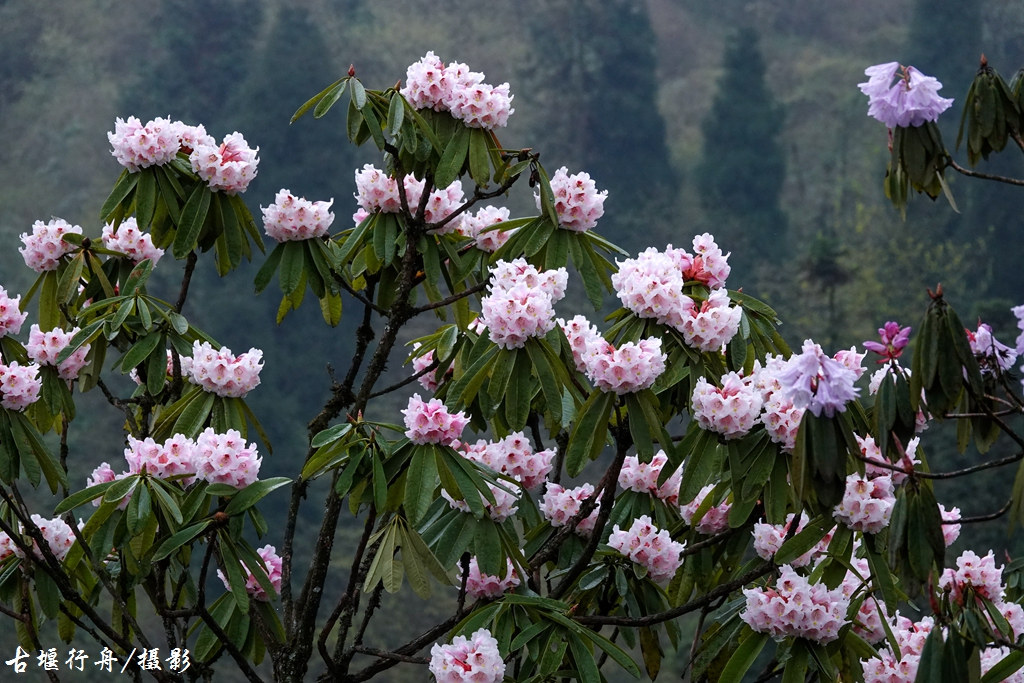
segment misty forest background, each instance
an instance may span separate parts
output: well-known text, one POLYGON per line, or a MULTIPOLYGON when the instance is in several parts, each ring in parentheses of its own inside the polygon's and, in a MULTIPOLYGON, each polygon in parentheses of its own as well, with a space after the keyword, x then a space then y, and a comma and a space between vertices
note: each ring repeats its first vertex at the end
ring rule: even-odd
MULTIPOLYGON (((1024 6, 1011 0, 863 0, 853 4, 811 0, 522 0, 504 3, 463 0, 170 0, 128 4, 99 0, 56 3, 42 11, 33 0, 0 0, 0 285, 24 293, 33 279, 14 248, 35 220, 59 216, 99 236, 99 208, 120 171, 105 137, 116 116, 165 117, 203 124, 218 139, 237 129, 261 152, 258 176, 244 196, 256 216, 282 186, 311 199, 335 198, 333 233, 346 228, 355 209, 353 169, 378 160, 372 150, 352 148, 344 138, 344 108, 288 126, 294 109, 353 65, 368 88, 390 87, 427 50, 485 73, 489 83, 510 82, 516 111, 500 135, 503 145, 538 149, 549 173, 563 165, 588 172, 609 195, 599 231, 633 253, 648 246, 689 246, 692 236, 709 230, 732 256, 731 286, 761 296, 779 311, 791 346, 811 336, 830 352, 867 340, 886 319, 917 326, 928 301, 925 288, 940 282, 965 321, 985 320, 1011 345, 1017 332, 1009 307, 1024 302, 1024 274, 1017 247, 1024 239, 1021 189, 950 178, 961 213, 916 196, 904 222, 882 194, 887 151, 885 127, 866 116, 866 100, 856 88, 867 65, 898 60, 937 77, 957 103, 939 121, 949 149, 953 147, 964 95, 983 51, 1007 80, 1024 64, 1024 6)), ((305 425, 329 395, 328 365, 345 372, 359 309, 350 299, 338 329, 327 328, 314 301, 274 325, 279 299, 271 288, 257 299, 251 290, 261 257, 221 281, 203 258, 185 315, 236 352, 256 346, 266 354, 262 386, 248 397, 276 447, 264 462, 263 476, 297 474, 307 447, 305 425)), ((72 432, 71 480, 78 487, 101 460, 120 468, 123 437, 119 413, 94 392, 85 396, 72 432)), ((372 623, 366 642, 395 647, 450 612, 451 590, 424 604, 405 590, 384 601, 385 617, 372 623)), ((978 477, 941 484, 938 499, 971 515, 997 510, 1010 494, 1012 471, 989 471, 978 477)), ((966 528, 949 558, 965 547, 1024 555, 1024 536, 1001 521, 966 528)), ((934 424, 923 439, 931 467, 942 470, 1010 453, 1002 442, 989 455, 957 454, 952 431, 934 424)), ((326 604, 331 606, 346 579, 357 524, 350 516, 339 533, 326 604)), ((305 507, 296 570, 299 577, 321 513, 315 488, 305 507)), ((153 277, 168 297, 176 289, 181 266, 167 254, 153 277)), ((1024 162, 1012 146, 986 170, 1024 178, 1024 162)), ((519 216, 534 211, 531 194, 518 187, 507 203, 519 216)), ((392 422, 415 385, 376 410, 392 422)), ((426 680, 423 668, 398 667, 387 680, 426 680)), ((286 494, 262 507, 269 520, 283 517, 286 494)), ((661 675, 670 678, 686 664, 685 646, 661 675)), ((386 383, 410 372, 395 360, 386 383)), ((560 310, 586 310, 582 295, 560 310)), ((437 321, 424 318, 415 332, 424 333, 437 321)), ((124 395, 132 391, 128 379, 116 383, 124 395)))

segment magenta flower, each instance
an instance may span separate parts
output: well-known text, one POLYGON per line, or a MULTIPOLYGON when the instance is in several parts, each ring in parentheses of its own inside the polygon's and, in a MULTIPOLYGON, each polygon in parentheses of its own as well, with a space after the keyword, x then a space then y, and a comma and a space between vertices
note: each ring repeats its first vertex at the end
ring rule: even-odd
POLYGON ((882 343, 871 341, 862 342, 865 348, 882 356, 882 360, 876 362, 881 363, 897 359, 902 355, 903 349, 909 344, 909 338, 912 328, 908 326, 901 328, 898 323, 890 321, 885 323, 884 327, 877 330, 882 343))
POLYGON ((912 66, 903 67, 897 61, 870 67, 864 71, 870 80, 857 86, 869 97, 868 115, 886 124, 887 128, 906 127, 918 127, 927 122, 937 120, 938 116, 952 105, 954 99, 946 99, 937 95, 943 85, 933 77, 926 76, 912 66), (894 85, 893 81, 898 71, 902 71, 894 85))

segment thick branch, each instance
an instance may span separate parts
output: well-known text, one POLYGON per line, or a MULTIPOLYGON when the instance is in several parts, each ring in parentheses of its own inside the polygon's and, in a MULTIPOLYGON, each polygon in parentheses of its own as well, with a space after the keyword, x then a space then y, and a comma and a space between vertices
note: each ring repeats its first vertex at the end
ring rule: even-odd
POLYGON ((193 250, 189 254, 186 260, 183 279, 181 285, 178 298, 175 304, 175 310, 180 314, 187 298, 192 277, 197 263, 198 257, 197 253, 193 250))

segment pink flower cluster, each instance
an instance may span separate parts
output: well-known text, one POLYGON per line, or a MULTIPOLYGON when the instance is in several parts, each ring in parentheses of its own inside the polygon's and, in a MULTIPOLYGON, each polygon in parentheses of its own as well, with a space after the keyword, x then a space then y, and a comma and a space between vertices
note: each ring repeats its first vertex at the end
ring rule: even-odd
MULTIPOLYGON (((560 527, 565 525, 580 512, 583 502, 594 494, 594 488, 589 482, 572 489, 567 489, 557 484, 549 482, 546 487, 546 491, 539 507, 540 511, 546 520, 554 527, 560 527)), ((593 511, 576 526, 575 531, 578 535, 588 536, 593 529, 600 509, 599 501, 593 511)))
POLYGON ((241 133, 235 132, 226 136, 221 145, 217 146, 214 140, 208 136, 198 141, 190 156, 191 167, 209 186, 212 191, 222 191, 230 195, 237 194, 246 190, 250 182, 256 177, 259 160, 257 156, 259 148, 251 149, 241 133))
MULTIPOLYGON (((502 488, 488 482, 487 485, 495 500, 493 505, 481 492, 480 496, 484 507, 491 519, 499 523, 503 522, 518 510, 518 505, 520 494, 518 477, 513 477, 515 482, 502 481, 502 488)), ((446 490, 442 489, 442 496, 449 504, 452 509, 457 509, 463 512, 470 512, 471 509, 465 500, 455 500, 446 490)))
MULTIPOLYGON (((763 522, 756 523, 753 528, 754 548, 757 553, 762 559, 771 560, 781 547, 785 540, 795 516, 791 513, 787 517, 786 523, 782 525, 774 525, 763 522)), ((803 567, 816 560, 827 551, 828 546, 832 539, 833 531, 830 531, 821 541, 808 551, 790 563, 794 567, 803 567)), ((802 513, 798 524, 796 533, 801 532, 810 520, 806 513, 802 513)))
POLYGON ((27 266, 38 273, 55 270, 63 256, 76 248, 74 244, 64 241, 63 236, 67 234, 82 234, 82 228, 77 225, 72 225, 63 219, 55 218, 44 224, 41 220, 33 224, 33 234, 22 233, 19 238, 25 246, 19 249, 27 266))
MULTIPOLYGON (((197 340, 193 344, 193 355, 187 371, 190 381, 204 390, 223 397, 232 397, 243 398, 249 392, 260 384, 260 372, 263 367, 261 350, 252 348, 247 352, 235 356, 227 346, 216 351, 208 341, 200 344, 197 340)), ((181 371, 186 373, 184 362, 181 371)))
POLYGON ((123 254, 133 262, 138 263, 148 259, 155 266, 165 252, 161 249, 155 247, 151 235, 138 229, 136 217, 132 216, 124 219, 118 227, 115 234, 113 224, 108 224, 104 226, 101 237, 104 248, 123 254))
MULTIPOLYGON (((269 544, 256 551, 265 564, 265 571, 275 592, 280 592, 282 580, 282 558, 277 555, 275 546, 269 544)), ((243 571, 247 575, 245 589, 256 601, 267 602, 271 599, 244 561, 240 561, 243 571)), ((222 570, 218 570, 217 574, 227 590, 231 590, 230 582, 222 570)))
POLYGON ((1019 354, 1015 348, 1004 345, 995 338, 991 328, 988 324, 980 323, 976 331, 966 330, 971 349, 977 359, 983 374, 992 375, 1010 370, 1016 361, 1019 354))
POLYGON ((488 330, 492 342, 504 349, 523 348, 528 338, 543 336, 555 326, 553 304, 564 297, 568 274, 564 268, 541 272, 521 258, 509 263, 500 260, 492 269, 488 295, 483 298, 481 304, 481 317, 488 330))
POLYGON ((904 349, 909 343, 909 338, 911 331, 911 327, 901 327, 898 323, 890 321, 885 323, 884 327, 877 329, 881 342, 869 341, 862 342, 865 348, 882 356, 880 363, 897 359, 901 356, 904 349))
POLYGON ((696 303, 685 311, 678 329, 681 333, 686 344, 703 352, 717 352, 730 342, 737 332, 742 318, 742 309, 738 307, 731 307, 728 292, 724 289, 714 289, 706 300, 698 307, 696 303))
POLYGON ((796 436, 805 410, 795 406, 781 390, 781 386, 775 376, 778 371, 785 367, 786 361, 782 356, 766 356, 764 368, 760 367, 760 362, 756 360, 752 380, 754 385, 761 393, 764 412, 760 418, 773 442, 781 444, 784 452, 791 452, 795 445, 796 436))
POLYGON ((243 489, 257 480, 262 460, 259 456, 255 443, 247 444, 239 431, 230 428, 225 434, 216 434, 212 428, 207 428, 196 440, 193 455, 193 462, 197 478, 212 483, 226 484, 238 489, 243 489))
POLYGON ((510 105, 514 96, 509 94, 509 83, 504 83, 495 87, 483 82, 484 74, 470 71, 467 65, 453 62, 447 66, 431 51, 422 58, 407 68, 406 86, 399 91, 415 109, 432 109, 436 111, 449 111, 453 117, 462 121, 467 127, 490 129, 507 126, 507 117, 515 111, 510 105))
POLYGON ((830 590, 823 584, 811 584, 808 579, 797 574, 791 566, 785 565, 780 568, 780 573, 774 589, 755 588, 743 590, 747 604, 739 617, 754 630, 770 635, 778 641, 786 637, 798 637, 824 644, 836 639, 841 628, 850 621, 845 617, 849 606, 849 600, 840 589, 830 590))
POLYGON ((11 299, 4 287, 0 286, 0 338, 9 335, 18 334, 28 314, 20 310, 21 295, 11 299))
MULTIPOLYGON (((550 184, 553 194, 554 207, 558 218, 560 227, 577 232, 585 232, 595 227, 599 218, 604 214, 604 203, 608 194, 607 189, 598 193, 594 182, 586 172, 569 175, 566 167, 560 167, 550 179, 550 184)), ((535 197, 537 209, 541 210, 541 200, 539 192, 535 197)))
POLYGON ((319 237, 325 234, 335 218, 334 213, 329 210, 334 200, 313 202, 301 197, 296 197, 287 189, 281 189, 276 195, 274 203, 266 207, 261 206, 266 234, 278 242, 299 241, 319 237))
POLYGON ((650 463, 642 463, 637 456, 629 456, 625 458, 618 477, 618 483, 623 489, 648 494, 662 500, 672 507, 678 504, 678 498, 682 475, 681 465, 659 488, 658 481, 663 470, 668 461, 667 456, 663 450, 659 450, 653 457, 650 463))
POLYGON ((41 331, 38 324, 33 324, 30 329, 29 340, 25 347, 29 358, 40 366, 49 365, 58 367, 58 374, 60 378, 69 381, 75 380, 86 363, 86 357, 90 350, 91 344, 83 345, 64 361, 57 366, 57 358, 62 350, 67 347, 71 340, 79 331, 78 327, 66 332, 59 328, 55 328, 45 333, 41 331))
MULTIPOLYGON (((942 528, 944 540, 946 547, 951 546, 959 537, 961 530, 961 524, 943 524, 942 528)), ((957 506, 947 510, 943 504, 939 504, 941 518, 945 522, 953 522, 961 519, 961 511, 957 506)))
POLYGON ((684 251, 672 249, 670 244, 664 253, 651 246, 635 258, 618 262, 619 270, 611 276, 612 283, 623 306, 639 317, 653 319, 660 323, 676 327, 681 326, 684 312, 693 307, 693 300, 682 292, 686 280, 677 256, 684 251))
MULTIPOLYGON (((712 535, 720 533, 729 528, 728 517, 732 505, 725 499, 717 505, 711 505, 696 522, 696 529, 699 534, 712 535)), ((680 507, 682 520, 688 525, 693 526, 695 516, 715 487, 712 483, 703 487, 694 500, 680 507)))
POLYGON ((35 364, 21 365, 16 361, 12 361, 8 366, 0 362, 0 406, 9 410, 22 411, 37 400, 43 383, 39 378, 39 366, 35 364))
MULTIPOLYGON (((402 210, 399 189, 397 180, 367 163, 362 169, 355 172, 356 193, 354 195, 361 209, 353 217, 357 225, 376 210, 382 213, 398 213, 402 210)), ((446 188, 433 190, 429 196, 424 211, 424 220, 428 223, 436 223, 445 219, 461 206, 465 197, 460 179, 455 180, 446 188)), ((418 214, 418 209, 425 186, 425 180, 418 180, 411 174, 404 177, 403 186, 409 210, 414 216, 418 214)), ((463 221, 454 219, 436 232, 442 234, 457 230, 463 221)))
POLYGON ((926 76, 912 66, 902 67, 897 61, 868 67, 864 72, 869 78, 868 82, 857 84, 861 91, 870 98, 868 115, 883 123, 890 129, 897 127, 918 127, 929 121, 936 121, 941 113, 952 105, 953 99, 941 98, 938 94, 943 85, 933 77, 926 76))
POLYGON ((451 414, 442 401, 434 398, 425 403, 420 397, 418 393, 409 399, 407 408, 401 411, 405 415, 406 435, 413 443, 420 444, 433 443, 447 445, 458 439, 469 420, 463 412, 451 414))
POLYGON ((578 315, 568 321, 560 318, 556 321, 565 335, 571 347, 576 369, 580 372, 586 372, 585 356, 590 345, 596 342, 603 343, 603 338, 596 326, 592 325, 584 315, 578 315))
MULTIPOLYGON (((436 369, 421 376, 417 380, 424 389, 434 393, 444 380, 452 375, 453 371, 453 367, 449 366, 441 380, 437 379, 437 371, 436 369)), ((415 374, 425 371, 434 361, 434 349, 412 358, 412 365, 415 374)), ((418 342, 413 344, 413 353, 421 346, 418 342)))
MULTIPOLYGON (((151 438, 140 440, 128 436, 128 446, 123 453, 129 466, 128 474, 138 474, 144 470, 152 476, 161 479, 167 479, 179 475, 190 475, 196 473, 194 442, 179 433, 166 440, 163 444, 158 444, 151 438)), ((97 482, 113 480, 112 472, 101 471, 105 463, 92 473, 97 482)), ((193 478, 188 476, 184 483, 190 483, 193 478)))
POLYGON ((711 289, 723 288, 732 268, 728 264, 729 253, 725 255, 708 232, 694 237, 692 244, 694 252, 692 256, 681 250, 678 257, 686 280, 693 280, 703 283, 711 289))
POLYGON ((925 617, 916 623, 897 614, 891 628, 900 650, 899 660, 889 647, 882 648, 877 656, 865 661, 862 666, 865 683, 914 683, 925 642, 934 625, 933 617, 925 617))
POLYGON ((859 376, 857 371, 840 360, 828 357, 817 343, 805 339, 801 354, 795 354, 775 374, 781 393, 798 408, 808 409, 817 417, 823 412, 830 418, 837 412, 845 412, 846 403, 856 398, 860 390, 853 386, 859 376))
POLYGON ((1019 603, 1006 601, 1005 587, 1002 581, 1002 567, 996 568, 992 550, 985 557, 980 557, 972 551, 967 550, 956 560, 957 570, 947 566, 940 579, 939 586, 942 590, 949 592, 951 600, 964 605, 966 589, 970 586, 975 597, 988 599, 1007 621, 1011 629, 1014 639, 1024 634, 1024 610, 1019 603))
POLYGON ((587 354, 584 358, 586 375, 595 386, 605 392, 613 392, 619 395, 641 391, 651 387, 664 370, 667 357, 661 350, 661 338, 652 337, 641 340, 637 345, 629 341, 617 348, 602 339, 589 344, 587 354))
MULTIPOLYGON (((434 189, 429 196, 424 209, 424 220, 428 223, 436 223, 445 219, 461 206, 465 197, 461 181, 457 179, 443 189, 434 189)), ((413 216, 418 215, 418 209, 425 186, 425 180, 418 180, 412 175, 407 175, 404 180, 408 205, 413 216)), ((435 234, 444 234, 455 231, 460 223, 456 218, 443 227, 434 231, 435 234)))
POLYGON ((682 562, 681 554, 685 548, 685 543, 672 541, 668 530, 659 530, 653 523, 649 516, 644 515, 635 520, 629 530, 623 532, 616 523, 608 540, 608 545, 635 563, 647 569, 649 577, 656 582, 664 581, 673 577, 682 562))
POLYGON ((504 207, 495 207, 489 205, 478 210, 475 215, 467 212, 463 214, 458 229, 459 233, 473 240, 476 248, 489 253, 493 253, 506 243, 515 231, 493 230, 486 231, 487 229, 504 222, 508 221, 510 216, 509 209, 504 207))
POLYGON ((469 571, 466 580, 466 592, 475 599, 498 599, 502 594, 511 590, 521 584, 510 559, 506 558, 507 570, 504 578, 490 575, 481 572, 476 557, 471 557, 469 564, 469 571))
POLYGON ((892 478, 887 475, 876 476, 872 478, 863 477, 857 473, 848 475, 843 498, 833 511, 833 517, 838 521, 854 531, 876 534, 888 525, 896 502, 892 478))
POLYGON ((113 148, 111 153, 119 163, 132 172, 155 165, 162 165, 172 161, 180 150, 189 153, 200 145, 215 145, 214 139, 207 134, 203 126, 188 126, 182 122, 161 118, 153 119, 143 126, 140 120, 130 116, 127 120, 116 118, 114 132, 108 132, 108 139, 113 148))
POLYGON ((472 446, 466 445, 461 448, 466 458, 484 464, 497 472, 516 477, 524 490, 534 489, 543 482, 552 468, 552 462, 556 452, 553 448, 534 453, 528 440, 522 432, 514 432, 504 438, 493 442, 481 440, 472 446))
POLYGON ((468 639, 464 636, 456 636, 450 644, 435 644, 431 650, 431 659, 428 667, 438 683, 500 683, 504 678, 505 664, 498 648, 498 642, 487 629, 480 628, 468 639))
MULTIPOLYGON (((46 519, 37 514, 33 514, 30 519, 39 529, 51 552, 58 561, 63 561, 74 544, 76 540, 73 530, 64 520, 58 517, 51 519, 46 519)), ((15 545, 11 542, 9 547, 16 556, 24 558, 25 554, 15 545)), ((33 541, 36 556, 41 559, 43 556, 38 547, 37 543, 33 541)))
MULTIPOLYGON (((994 647, 982 650, 980 654, 981 673, 983 676, 997 664, 1009 655, 1011 651, 1008 647, 1003 646, 998 648, 994 647)), ((1019 669, 1003 679, 1001 683, 1024 683, 1024 670, 1019 669)))
POLYGON ((762 405, 762 395, 751 381, 742 379, 735 371, 721 376, 722 387, 718 388, 701 377, 697 382, 693 393, 691 406, 692 414, 701 428, 723 435, 727 440, 745 436, 759 421, 762 405))
POLYGON ((881 453, 872 436, 861 437, 855 434, 855 438, 859 445, 863 457, 876 463, 888 464, 902 468, 902 472, 868 462, 865 467, 866 472, 869 477, 882 476, 890 476, 893 484, 899 486, 905 481, 908 475, 920 461, 916 456, 916 451, 920 441, 919 437, 914 437, 908 442, 903 455, 898 463, 890 463, 881 453))

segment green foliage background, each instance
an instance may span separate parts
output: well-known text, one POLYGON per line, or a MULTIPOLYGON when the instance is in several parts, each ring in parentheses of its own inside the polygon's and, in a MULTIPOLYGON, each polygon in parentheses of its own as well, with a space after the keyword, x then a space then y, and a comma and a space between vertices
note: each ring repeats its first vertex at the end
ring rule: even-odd
MULTIPOLYGON (((730 284, 760 295, 779 310, 791 345, 811 335, 831 351, 868 339, 886 319, 917 325, 927 300, 924 288, 940 282, 968 325, 982 316, 1006 343, 1016 335, 1008 307, 1024 301, 1024 275, 1017 247, 1024 235, 1019 189, 951 181, 962 212, 915 197, 904 223, 881 193, 887 151, 885 128, 865 115, 866 101, 855 88, 866 65, 895 60, 915 64, 947 85, 941 94, 961 99, 982 51, 1007 79, 1024 63, 1024 9, 1009 0, 866 0, 856 3, 822 3, 815 0, 560 0, 505 3, 423 0, 177 0, 124 4, 101 0, 77 0, 41 8, 31 0, 0 0, 0 283, 16 293, 32 282, 14 247, 35 220, 60 216, 98 236, 98 209, 119 171, 104 136, 117 116, 168 116, 204 125, 217 139, 237 129, 262 152, 259 174, 244 197, 255 213, 283 186, 312 199, 335 198, 336 230, 345 227, 354 208, 352 170, 375 159, 345 144, 341 115, 286 124, 296 107, 353 65, 366 84, 386 88, 428 50, 486 73, 490 83, 510 81, 517 111, 500 137, 506 146, 533 146, 549 169, 587 170, 610 194, 601 232, 632 251, 668 242, 687 247, 694 234, 710 231, 734 257, 730 284)), ((202 261, 186 315, 235 351, 257 346, 265 351, 264 385, 250 396, 276 447, 264 465, 267 475, 293 474, 305 451, 305 422, 316 413, 329 391, 328 363, 344 373, 359 310, 348 299, 341 326, 331 331, 310 304, 275 327, 276 296, 251 296, 257 262, 222 280, 202 261)), ((122 445, 116 410, 89 394, 73 441, 72 478, 79 485, 100 461, 118 462, 122 445)), ((375 622, 368 638, 386 647, 427 626, 448 607, 439 599, 425 605, 403 594, 383 603, 396 617, 375 622)), ((997 472, 938 490, 967 514, 987 513, 1005 499, 1010 480, 997 472)), ((978 454, 956 455, 951 434, 939 425, 924 437, 933 468, 978 462, 978 454)), ((1019 549, 1019 535, 1008 540, 1003 523, 964 529, 971 546, 1019 549)), ((336 591, 344 583, 355 527, 344 527, 338 542, 336 591)), ((1024 165, 1010 148, 990 170, 1021 177, 1024 165)), ((156 271, 167 288, 175 287, 180 268, 167 255, 156 271)), ((954 142, 959 103, 942 119, 948 148, 954 142)), ((513 212, 531 212, 533 199, 523 193, 509 200, 513 212)), ((308 545, 315 536, 318 508, 307 505, 308 545)), ((423 671, 400 668, 391 676, 422 680, 423 671)), ((387 382, 408 372, 394 363, 387 382)))

